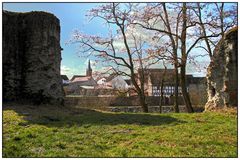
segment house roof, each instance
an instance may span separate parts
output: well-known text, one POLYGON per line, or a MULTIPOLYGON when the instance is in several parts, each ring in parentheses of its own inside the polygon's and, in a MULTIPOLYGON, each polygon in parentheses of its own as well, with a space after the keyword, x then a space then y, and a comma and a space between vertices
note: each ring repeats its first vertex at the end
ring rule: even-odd
POLYGON ((73 75, 73 76, 70 81, 72 81, 76 78, 81 77, 87 77, 84 75, 73 75))
MULTIPOLYGON (((164 72, 165 69, 146 69, 145 72, 146 77, 148 77, 149 75, 152 85, 160 86, 163 76, 164 72)), ((164 80, 165 84, 174 84, 175 82, 175 70, 173 69, 167 69, 165 72, 165 76, 164 80)), ((206 79, 205 77, 193 77, 193 75, 189 74, 187 75, 186 76, 186 80, 187 84, 192 84, 205 83, 206 79)), ((180 77, 179 79, 179 83, 181 81, 180 77)), ((140 69, 139 72, 141 71, 140 69)))
MULTIPOLYGON (((174 78, 175 74, 174 69, 167 69, 166 72, 165 69, 152 68, 148 69, 144 69, 145 82, 149 81, 148 80, 149 77, 152 84, 153 85, 159 86, 161 83, 164 73, 165 72, 165 78, 164 76, 165 81, 165 85, 167 83, 173 84, 171 83, 174 83, 174 78)), ((141 75, 140 72, 141 74, 141 69, 139 69, 138 72, 139 75, 141 75)))
POLYGON ((106 82, 108 82, 112 80, 113 79, 119 75, 116 74, 111 74, 110 76, 106 77, 106 82))
POLYGON ((83 76, 85 77, 80 76, 78 77, 73 78, 75 79, 71 78, 73 79, 72 82, 83 82, 91 80, 93 78, 90 76, 83 76))
POLYGON ((73 87, 76 86, 74 87, 79 86, 77 87, 84 86, 96 86, 97 84, 97 82, 90 76, 87 76, 83 77, 78 77, 74 79, 74 80, 69 83, 69 86, 73 87))
POLYGON ((69 80, 67 76, 68 75, 61 75, 61 78, 64 80, 69 80))
POLYGON ((158 85, 156 86, 160 85, 161 82, 164 75, 164 71, 165 73, 165 78, 164 76, 165 83, 170 83, 174 82, 174 75, 175 77, 174 69, 166 69, 168 70, 162 69, 149 69, 150 79, 153 85, 158 85))

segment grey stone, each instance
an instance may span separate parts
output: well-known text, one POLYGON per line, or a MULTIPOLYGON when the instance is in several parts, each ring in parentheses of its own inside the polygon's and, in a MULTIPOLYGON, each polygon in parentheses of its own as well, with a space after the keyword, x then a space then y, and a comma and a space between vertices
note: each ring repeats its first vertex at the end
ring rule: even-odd
POLYGON ((205 106, 205 110, 214 110, 220 108, 228 107, 233 106, 237 106, 238 92, 237 88, 238 88, 237 76, 238 76, 237 66, 238 66, 237 61, 238 47, 238 31, 237 27, 236 27, 232 29, 227 33, 225 35, 220 41, 217 45, 214 51, 213 57, 208 68, 207 78, 208 92, 208 101, 205 106))
POLYGON ((60 73, 61 54, 60 39, 60 28, 59 19, 52 14, 43 12, 37 12, 19 13, 3 11, 3 101, 20 101, 25 100, 39 104, 42 103, 62 103, 64 94, 63 91, 60 73))

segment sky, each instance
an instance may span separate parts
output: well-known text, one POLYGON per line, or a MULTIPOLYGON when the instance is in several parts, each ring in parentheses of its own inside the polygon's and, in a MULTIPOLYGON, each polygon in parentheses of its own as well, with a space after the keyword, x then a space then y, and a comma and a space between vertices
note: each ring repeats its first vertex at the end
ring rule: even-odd
MULTIPOLYGON (((18 12, 41 11, 52 13, 60 20, 61 32, 61 46, 63 49, 62 53, 61 70, 61 74, 66 74, 70 79, 74 75, 85 75, 88 62, 89 58, 93 64, 92 67, 93 71, 101 70, 101 66, 94 65, 94 57, 80 57, 78 53, 77 54, 78 49, 78 45, 71 44, 67 43, 71 38, 73 31, 77 29, 87 34, 98 34, 102 35, 107 33, 107 30, 103 23, 100 19, 95 19, 91 22, 87 22, 86 14, 88 10, 100 4, 101 3, 3 3, 3 9, 5 10, 18 12)), ((188 67, 187 72, 193 74, 197 76, 204 76, 206 72, 205 71, 201 72, 197 72, 193 67, 188 67)), ((207 59, 202 63, 208 63, 207 59)))

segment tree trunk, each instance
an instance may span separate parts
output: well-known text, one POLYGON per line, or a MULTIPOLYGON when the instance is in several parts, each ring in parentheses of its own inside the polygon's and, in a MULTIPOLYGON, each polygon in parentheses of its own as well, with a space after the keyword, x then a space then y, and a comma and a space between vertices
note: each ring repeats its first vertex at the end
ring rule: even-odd
POLYGON ((148 113, 148 104, 146 102, 146 96, 143 94, 142 93, 139 97, 140 99, 140 103, 143 110, 143 112, 148 113))
POLYGON ((181 83, 182 93, 184 100, 188 113, 192 113, 194 112, 192 106, 189 95, 187 91, 186 80, 185 71, 186 73, 185 66, 184 64, 182 67, 181 65, 181 74, 180 72, 181 79, 181 83))
POLYGON ((160 100, 159 104, 160 112, 161 114, 162 109, 163 95, 163 90, 165 78, 167 68, 163 60, 164 71, 162 76, 161 85, 160 83, 161 87, 160 93, 161 95, 160 96, 160 100))
POLYGON ((181 82, 182 93, 186 107, 188 112, 191 113, 193 112, 193 109, 190 100, 189 95, 187 91, 186 80, 186 64, 187 60, 186 45, 186 39, 187 21, 187 7, 185 2, 183 3, 182 14, 183 21, 182 25, 181 42, 182 42, 181 49, 181 55, 182 53, 181 62, 181 70, 180 74, 181 82))
POLYGON ((162 109, 163 99, 163 91, 164 83, 164 79, 162 79, 161 83, 160 96, 159 107, 160 113, 162 113, 162 109))
MULTIPOLYGON (((178 37, 176 37, 175 42, 172 34, 168 34, 169 38, 170 38, 173 50, 174 61, 175 77, 175 90, 174 95, 175 93, 174 104, 174 110, 177 114, 179 112, 178 95, 178 88, 179 84, 178 73, 178 61, 177 57, 178 57, 177 53, 178 47, 178 37)), ((164 3, 163 2, 163 7, 165 15, 166 22, 166 26, 168 30, 168 32, 172 33, 169 21, 168 13, 166 8, 166 4, 164 3)), ((178 22, 177 21, 177 25, 176 35, 178 32, 178 22)), ((176 20, 179 21, 179 19, 176 20)))
POLYGON ((135 88, 139 98, 140 104, 144 112, 148 112, 148 106, 146 102, 146 98, 144 90, 144 79, 143 74, 144 76, 144 69, 143 71, 142 69, 140 74, 142 75, 138 75, 141 77, 136 77, 139 79, 140 83, 140 88, 139 86, 135 78, 136 78, 134 72, 133 68, 131 68, 131 79, 133 84, 135 88))
POLYGON ((145 71, 142 65, 141 61, 140 60, 141 66, 141 70, 140 74, 141 74, 139 78, 140 82, 140 89, 141 89, 140 93, 140 97, 141 105, 143 109, 143 111, 147 113, 148 111, 148 106, 146 102, 145 87, 144 88, 145 78, 145 71))
POLYGON ((207 39, 209 38, 206 38, 207 35, 206 30, 204 24, 202 20, 202 16, 200 3, 197 3, 198 7, 198 13, 199 15, 198 16, 200 24, 200 25, 202 29, 203 36, 204 36, 206 37, 204 39, 207 46, 207 50, 209 54, 211 60, 212 58, 212 52, 209 40, 207 39))
POLYGON ((178 67, 175 63, 175 69, 174 67, 175 73, 175 88, 174 95, 175 93, 174 104, 174 109, 175 113, 179 113, 179 109, 178 96, 178 90, 179 84, 178 71, 178 67))

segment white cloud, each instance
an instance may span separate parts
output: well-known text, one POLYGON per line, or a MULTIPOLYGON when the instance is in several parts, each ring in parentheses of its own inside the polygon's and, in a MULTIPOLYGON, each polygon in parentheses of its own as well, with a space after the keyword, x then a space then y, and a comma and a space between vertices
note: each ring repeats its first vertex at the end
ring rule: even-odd
POLYGON ((81 66, 73 67, 71 68, 65 65, 61 65, 61 75, 67 75, 69 79, 74 75, 84 75, 85 73, 85 68, 84 68, 81 66))
POLYGON ((72 69, 64 65, 61 65, 61 74, 66 74, 72 69))

